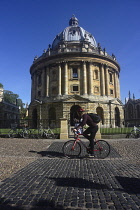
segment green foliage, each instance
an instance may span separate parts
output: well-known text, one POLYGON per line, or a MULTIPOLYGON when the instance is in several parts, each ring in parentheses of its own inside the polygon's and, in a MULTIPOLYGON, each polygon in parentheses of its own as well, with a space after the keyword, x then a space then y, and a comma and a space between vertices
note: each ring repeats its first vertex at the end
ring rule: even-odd
POLYGON ((4 101, 12 104, 16 104, 16 101, 19 96, 18 94, 14 94, 13 92, 8 90, 4 90, 4 101))
POLYGON ((128 127, 122 127, 124 128, 119 127, 117 128, 100 128, 101 135, 102 134, 108 134, 106 135, 113 134, 126 134, 130 133, 130 131, 134 128, 128 127))
POLYGON ((3 88, 3 84, 1 82, 0 84, 0 88, 3 88))

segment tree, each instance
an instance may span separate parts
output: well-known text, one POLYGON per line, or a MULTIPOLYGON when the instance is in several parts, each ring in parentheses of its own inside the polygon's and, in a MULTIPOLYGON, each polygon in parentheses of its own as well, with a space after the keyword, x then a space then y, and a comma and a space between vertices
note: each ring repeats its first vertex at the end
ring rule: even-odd
MULTIPOLYGON (((8 103, 14 104, 18 106, 20 110, 20 115, 21 119, 27 118, 26 117, 27 109, 28 109, 22 101, 22 99, 20 99, 18 94, 13 93, 13 92, 8 90, 4 90, 3 96, 3 100, 8 103)), ((1 84, 0 82, 0 87, 4 88, 3 87, 2 82, 1 84)))
POLYGON ((1 82, 0 84, 0 88, 3 88, 3 84, 1 82))
POLYGON ((3 94, 4 98, 3 96, 5 102, 11 103, 12 104, 16 104, 16 101, 19 96, 18 94, 14 94, 13 92, 8 90, 4 90, 4 96, 3 94))

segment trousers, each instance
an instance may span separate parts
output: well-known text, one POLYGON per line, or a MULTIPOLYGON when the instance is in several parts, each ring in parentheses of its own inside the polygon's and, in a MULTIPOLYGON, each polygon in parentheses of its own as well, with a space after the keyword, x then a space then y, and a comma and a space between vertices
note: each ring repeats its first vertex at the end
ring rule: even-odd
POLYGON ((94 153, 93 149, 94 151, 94 142, 95 136, 98 130, 98 125, 97 125, 93 127, 89 127, 83 132, 83 136, 89 140, 90 142, 89 147, 90 145, 91 152, 89 153, 93 154, 94 153))

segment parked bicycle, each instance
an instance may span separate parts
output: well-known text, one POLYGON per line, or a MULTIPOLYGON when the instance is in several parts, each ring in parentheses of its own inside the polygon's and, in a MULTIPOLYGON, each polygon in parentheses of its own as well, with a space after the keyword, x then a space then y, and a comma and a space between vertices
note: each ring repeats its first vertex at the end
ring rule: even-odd
POLYGON ((11 128, 7 135, 7 137, 12 138, 29 138, 31 134, 31 133, 30 129, 26 128, 27 127, 20 129, 19 129, 15 127, 11 128))
POLYGON ((132 129, 129 136, 129 137, 136 138, 140 138, 140 129, 135 126, 134 127, 133 131, 132 129))
POLYGON ((38 134, 38 138, 42 138, 51 139, 55 139, 55 135, 49 126, 47 129, 40 128, 38 134))
MULTIPOLYGON (((86 149, 87 155, 90 151, 90 149, 79 137, 79 133, 78 135, 76 131, 74 131, 74 140, 70 140, 66 142, 63 146, 62 150, 64 155, 65 156, 69 158, 72 158, 79 157, 82 151, 82 146, 86 149)), ((94 152, 95 158, 98 158, 103 159, 107 157, 110 153, 110 146, 107 141, 101 140, 96 140, 95 138, 94 143, 94 152)))

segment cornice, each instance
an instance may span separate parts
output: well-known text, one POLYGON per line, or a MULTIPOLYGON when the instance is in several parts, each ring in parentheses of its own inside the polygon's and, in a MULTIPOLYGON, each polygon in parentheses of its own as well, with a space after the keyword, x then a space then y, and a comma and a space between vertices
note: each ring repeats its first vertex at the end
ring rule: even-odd
POLYGON ((54 55, 53 55, 46 57, 41 57, 35 61, 30 68, 30 73, 32 73, 32 70, 38 66, 44 63, 46 65, 44 66, 54 63, 59 62, 63 62, 65 60, 70 61, 70 59, 73 59, 75 61, 78 59, 79 62, 81 60, 88 61, 87 58, 89 58, 89 62, 94 62, 106 64, 108 65, 107 61, 108 62, 111 64, 112 64, 117 67, 117 68, 120 73, 120 65, 114 60, 109 57, 106 56, 93 53, 85 52, 69 52, 65 53, 62 53, 54 55))

